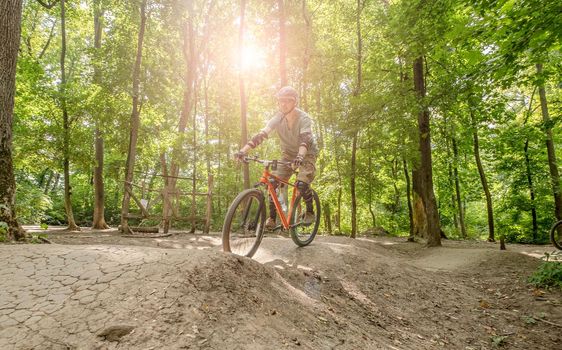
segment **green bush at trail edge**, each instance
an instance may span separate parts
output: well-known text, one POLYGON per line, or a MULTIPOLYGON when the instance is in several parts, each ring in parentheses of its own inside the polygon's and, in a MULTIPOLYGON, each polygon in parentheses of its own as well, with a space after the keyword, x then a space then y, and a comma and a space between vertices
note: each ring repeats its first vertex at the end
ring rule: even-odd
POLYGON ((528 281, 537 287, 550 288, 550 287, 562 289, 562 262, 556 261, 548 261, 548 255, 547 260, 541 263, 533 275, 529 277, 528 281))

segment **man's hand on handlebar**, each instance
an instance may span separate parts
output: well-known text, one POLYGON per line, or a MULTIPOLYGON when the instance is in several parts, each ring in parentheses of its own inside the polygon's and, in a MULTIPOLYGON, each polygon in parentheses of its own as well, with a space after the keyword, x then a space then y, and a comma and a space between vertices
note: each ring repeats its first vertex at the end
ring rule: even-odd
POLYGON ((303 164, 304 158, 303 156, 299 154, 293 161, 291 165, 295 169, 299 167, 303 164))
POLYGON ((234 153, 233 158, 238 162, 244 162, 246 157, 247 157, 247 153, 242 151, 237 151, 239 152, 234 153))

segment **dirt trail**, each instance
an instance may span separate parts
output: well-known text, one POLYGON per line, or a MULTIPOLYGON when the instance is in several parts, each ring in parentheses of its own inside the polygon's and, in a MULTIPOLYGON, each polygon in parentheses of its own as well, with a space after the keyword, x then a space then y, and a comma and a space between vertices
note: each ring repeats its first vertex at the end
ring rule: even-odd
POLYGON ((320 237, 309 247, 297 248, 288 237, 266 237, 253 261, 220 252, 220 237, 181 234, 155 239, 121 237, 114 231, 76 233, 50 232, 51 245, 0 245, 0 259, 11 262, 11 267, 0 271, 0 349, 239 349, 492 349, 500 346, 511 349, 557 349, 561 342, 562 296, 560 292, 536 291, 524 282, 539 263, 538 259, 518 252, 550 251, 549 247, 509 246, 507 252, 497 251, 497 245, 479 242, 446 242, 443 248, 430 249, 395 238, 365 238, 354 240, 343 237, 320 237))

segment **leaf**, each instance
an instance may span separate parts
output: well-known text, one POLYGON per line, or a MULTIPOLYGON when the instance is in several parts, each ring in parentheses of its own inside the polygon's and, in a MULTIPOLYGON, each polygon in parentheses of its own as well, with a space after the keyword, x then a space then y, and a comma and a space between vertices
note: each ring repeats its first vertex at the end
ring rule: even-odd
POLYGON ((496 347, 499 347, 505 345, 505 341, 508 337, 509 336, 497 335, 491 337, 492 344, 496 347))

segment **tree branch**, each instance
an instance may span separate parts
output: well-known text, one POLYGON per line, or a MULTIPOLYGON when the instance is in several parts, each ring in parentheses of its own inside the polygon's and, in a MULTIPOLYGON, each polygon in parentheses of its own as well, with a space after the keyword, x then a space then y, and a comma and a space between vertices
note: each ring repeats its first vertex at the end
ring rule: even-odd
POLYGON ((56 18, 53 22, 53 27, 52 25, 51 30, 48 39, 46 43, 43 47, 40 54, 39 53, 38 59, 41 59, 45 53, 47 49, 50 44, 51 40, 53 36, 55 26, 56 26, 57 21, 56 18))
POLYGON ((51 4, 51 2, 45 2, 41 0, 37 0, 37 2, 47 9, 50 9, 54 7, 58 2, 58 0, 54 0, 51 4))

